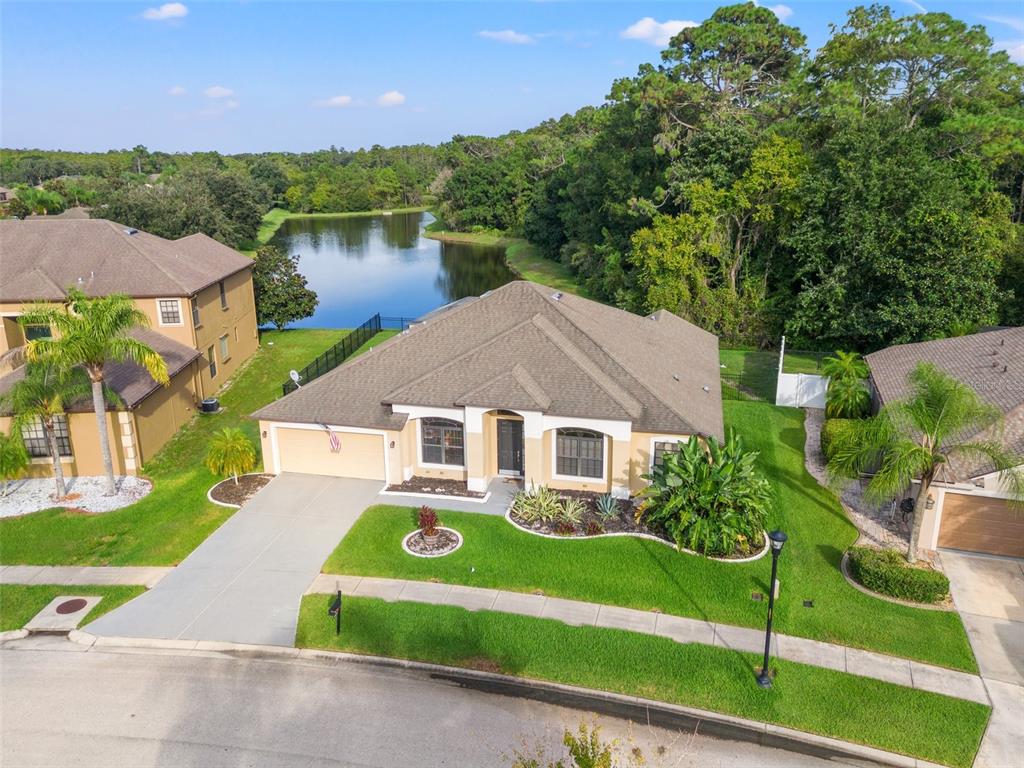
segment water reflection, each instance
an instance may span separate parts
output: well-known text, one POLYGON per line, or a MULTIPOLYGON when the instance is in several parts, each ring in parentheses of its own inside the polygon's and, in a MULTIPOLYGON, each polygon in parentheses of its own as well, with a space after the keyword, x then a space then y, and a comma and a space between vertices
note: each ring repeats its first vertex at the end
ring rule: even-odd
POLYGON ((428 212, 340 218, 299 218, 286 220, 271 242, 300 257, 300 269, 319 296, 320 304, 312 317, 296 323, 296 327, 353 327, 377 312, 389 316, 417 317, 445 303, 471 295, 478 295, 514 279, 504 262, 503 248, 438 242, 422 236, 422 228, 434 220, 428 212))

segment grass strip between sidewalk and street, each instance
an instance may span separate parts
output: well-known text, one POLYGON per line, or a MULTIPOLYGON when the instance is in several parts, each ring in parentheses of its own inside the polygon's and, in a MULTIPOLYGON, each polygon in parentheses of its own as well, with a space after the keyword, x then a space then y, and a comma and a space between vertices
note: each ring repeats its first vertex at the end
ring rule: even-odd
POLYGON ((0 631, 16 630, 21 628, 53 600, 59 596, 88 596, 99 595, 103 598, 88 614, 82 624, 94 620, 146 591, 145 586, 50 585, 46 584, 32 585, 0 584, 0 631))
POLYGON ((777 673, 772 690, 759 689, 753 676, 760 663, 756 656, 717 647, 682 645, 668 639, 603 628, 567 626, 556 621, 483 611, 473 613, 457 607, 345 597, 341 636, 334 636, 334 620, 326 614, 332 595, 311 595, 303 598, 297 631, 296 645, 415 660, 476 669, 633 695, 771 723, 914 756, 960 768, 971 766, 991 710, 987 706, 840 672, 779 660, 771 662, 777 673))

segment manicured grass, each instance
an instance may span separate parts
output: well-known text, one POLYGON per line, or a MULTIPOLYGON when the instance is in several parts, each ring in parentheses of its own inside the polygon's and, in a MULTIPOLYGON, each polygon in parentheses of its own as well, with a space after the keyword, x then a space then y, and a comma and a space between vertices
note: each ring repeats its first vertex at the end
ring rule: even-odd
POLYGON ((678 644, 668 639, 593 627, 572 627, 548 620, 488 612, 469 612, 459 608, 352 598, 344 599, 342 635, 334 636, 334 621, 326 615, 331 596, 314 595, 303 598, 296 637, 297 646, 325 648, 498 671, 513 675, 629 694, 760 720, 911 755, 954 766, 970 766, 990 714, 987 706, 833 671, 784 661, 772 662, 777 674, 771 691, 760 690, 753 677, 759 662, 755 656, 717 647, 678 644))
MULTIPOLYGON (((767 593, 771 566, 768 559, 746 564, 727 564, 677 552, 656 542, 622 537, 587 540, 551 540, 520 532, 500 517, 441 511, 442 521, 463 533, 465 545, 445 558, 423 559, 403 555, 399 542, 414 526, 410 508, 382 506, 368 509, 325 563, 324 572, 430 580, 530 592, 538 589, 549 595, 651 610, 750 627, 764 626, 765 604, 751 600, 751 592, 767 593)), ((879 600, 855 590, 844 580, 838 567, 843 553, 858 536, 831 492, 820 486, 803 468, 803 412, 754 402, 726 402, 726 424, 740 432, 747 447, 761 451, 759 465, 772 484, 774 498, 770 526, 783 529, 790 537, 779 563, 781 597, 776 605, 775 626, 779 632, 858 647, 973 672, 978 669, 957 613, 916 609, 879 600), (813 600, 813 607, 803 607, 803 600, 813 600)))
POLYGON ((744 399, 751 394, 770 403, 774 403, 777 384, 778 353, 756 350, 719 349, 723 388, 727 387, 740 395, 729 399, 744 399))
POLYGON ((1 584, 0 589, 0 632, 19 629, 55 598, 62 595, 84 596, 99 595, 104 598, 89 612, 83 624, 93 620, 144 592, 145 586, 105 586, 23 585, 1 584))
POLYGON ((426 228, 425 236, 431 238, 444 241, 505 247, 505 260, 510 269, 523 279, 546 285, 555 289, 589 298, 588 293, 578 282, 568 267, 561 263, 542 256, 532 244, 521 238, 510 237, 495 231, 466 233, 442 230, 431 225, 426 228))
MULTIPOLYGON (((137 503, 113 512, 91 515, 56 508, 0 521, 0 562, 7 564, 116 565, 176 565, 234 512, 230 509, 210 504, 205 493, 217 479, 202 464, 210 434, 225 427, 241 427, 259 447, 257 423, 249 418, 249 413, 281 396, 281 386, 291 368, 301 368, 349 332, 342 330, 301 330, 267 331, 262 336, 262 347, 219 393, 223 411, 214 415, 197 415, 142 470, 154 483, 154 491, 137 503)), ((361 350, 378 343, 395 332, 388 330, 371 339, 361 350)))
MULTIPOLYGON (((375 210, 355 212, 315 213, 294 213, 282 208, 274 208, 264 214, 261 225, 258 230, 255 243, 248 243, 243 252, 253 256, 258 245, 267 244, 284 221, 291 218, 342 218, 360 216, 378 215, 383 214, 385 210, 375 210)), ((429 209, 425 206, 388 209, 387 210, 393 213, 423 212, 429 209)))

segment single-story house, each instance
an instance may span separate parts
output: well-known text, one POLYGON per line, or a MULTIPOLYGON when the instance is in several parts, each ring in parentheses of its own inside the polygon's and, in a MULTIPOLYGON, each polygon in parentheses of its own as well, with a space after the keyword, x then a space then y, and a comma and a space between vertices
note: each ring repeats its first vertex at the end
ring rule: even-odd
MULTIPOLYGON (((880 406, 906 397, 909 393, 908 375, 919 362, 928 362, 976 390, 983 400, 998 407, 1004 415, 1003 428, 977 438, 997 438, 1011 452, 1024 457, 1024 327, 997 329, 965 336, 891 347, 866 355, 875 405, 880 406)), ((1011 494, 997 471, 986 460, 961 458, 942 468, 933 487, 921 533, 922 546, 932 550, 942 547, 1024 558, 1024 511, 1011 502, 1011 494)))
POLYGON ((693 436, 724 436, 717 337, 664 310, 643 317, 527 281, 518 281, 428 315, 424 321, 256 412, 260 425, 265 466, 269 472, 300 472, 375 479, 392 484, 420 475, 466 482, 469 491, 484 491, 497 476, 520 477, 528 484, 627 495, 640 489, 658 454, 693 436))
MULTIPOLYGON (((194 415, 200 356, 199 351, 149 329, 136 329, 132 335, 150 346, 162 356, 168 369, 170 384, 166 387, 157 383, 144 368, 133 363, 109 362, 105 367, 106 384, 122 401, 116 406, 108 406, 106 417, 115 475, 133 475, 194 415)), ((65 476, 101 475, 104 471, 97 432, 97 423, 91 399, 85 399, 65 406, 66 414, 55 418, 55 429, 65 476)), ((41 423, 37 423, 22 430, 22 438, 31 458, 28 477, 43 477, 52 475, 50 447, 41 423)), ((0 378, 0 397, 24 377, 26 367, 22 366, 0 378)), ((0 413, 0 431, 8 432, 12 418, 8 413, 0 413)))

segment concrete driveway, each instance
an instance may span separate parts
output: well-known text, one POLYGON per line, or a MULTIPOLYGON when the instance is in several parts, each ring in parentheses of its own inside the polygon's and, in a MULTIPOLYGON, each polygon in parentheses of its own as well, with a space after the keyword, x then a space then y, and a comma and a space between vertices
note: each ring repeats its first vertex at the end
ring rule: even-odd
POLYGON ((108 636, 214 640, 289 646, 293 645, 300 599, 326 559, 366 507, 374 502, 383 484, 373 481, 285 473, 275 478, 151 590, 90 624, 87 631, 108 636))
POLYGON ((1001 768, 1024 765, 1020 749, 1024 741, 1024 560, 991 557, 944 550, 940 553, 942 565, 950 581, 952 596, 966 629, 993 706, 993 714, 973 768, 1001 768))

